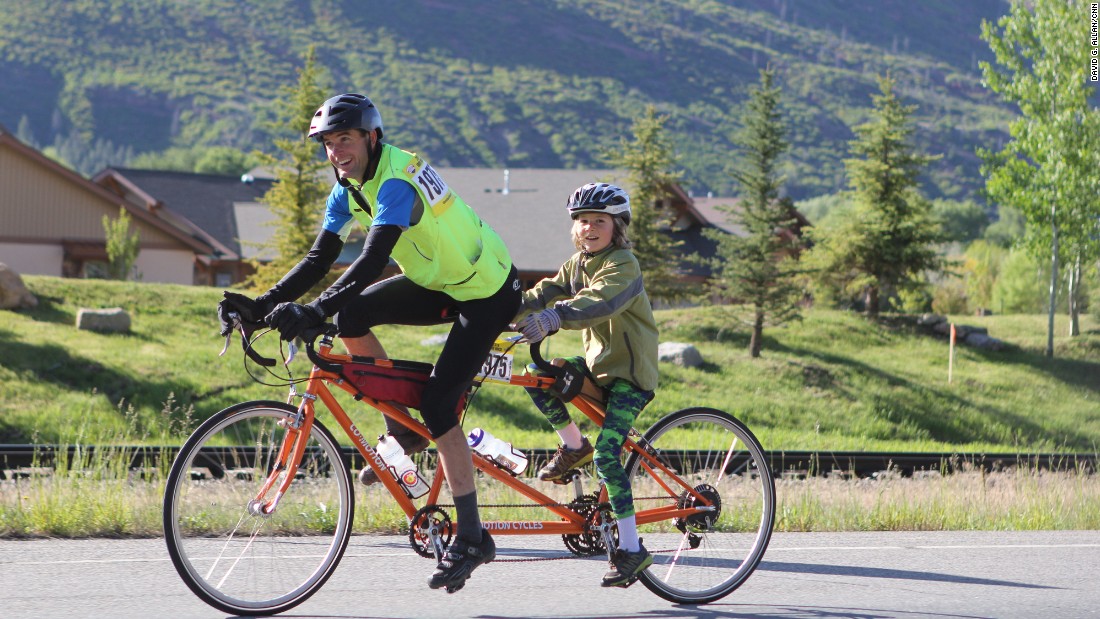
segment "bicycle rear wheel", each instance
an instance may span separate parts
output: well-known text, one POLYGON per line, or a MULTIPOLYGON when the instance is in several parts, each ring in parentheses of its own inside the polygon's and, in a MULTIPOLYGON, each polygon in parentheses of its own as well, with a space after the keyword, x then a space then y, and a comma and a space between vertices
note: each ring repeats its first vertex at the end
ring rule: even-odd
MULTIPOLYGON (((287 432, 284 425, 296 416, 296 408, 284 403, 255 401, 238 404, 213 415, 190 436, 175 459, 167 481, 163 511, 165 536, 171 560, 183 580, 199 598, 219 610, 240 615, 272 614, 285 611, 303 602, 323 585, 337 565, 349 541, 354 498, 348 469, 333 435, 315 419, 295 479, 272 514, 263 514, 250 507, 275 464, 287 432)), ((263 498, 270 500, 278 490, 278 482, 263 498)))
POLYGON ((767 547, 774 523, 776 498, 773 478, 762 447, 746 426, 727 413, 710 408, 691 408, 672 413, 658 421, 645 434, 642 442, 655 457, 672 471, 671 475, 646 465, 643 456, 633 452, 625 463, 638 511, 667 507, 711 506, 695 515, 639 526, 645 545, 654 557, 654 564, 639 576, 644 585, 659 596, 677 603, 698 604, 711 602, 726 596, 742 584, 757 567, 767 547), (682 481, 705 498, 705 502, 687 491, 678 481, 682 481))

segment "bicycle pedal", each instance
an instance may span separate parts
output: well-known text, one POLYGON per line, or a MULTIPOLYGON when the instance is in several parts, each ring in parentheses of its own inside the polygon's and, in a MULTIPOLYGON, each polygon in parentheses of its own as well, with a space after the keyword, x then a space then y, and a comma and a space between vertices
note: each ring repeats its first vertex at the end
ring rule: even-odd
POLYGON ((462 589, 465 585, 465 581, 452 585, 446 585, 445 589, 447 593, 452 594, 462 589))
POLYGON ((580 477, 581 473, 580 469, 573 469, 563 474, 557 479, 549 480, 553 483, 559 485, 567 485, 572 483, 576 479, 580 477))

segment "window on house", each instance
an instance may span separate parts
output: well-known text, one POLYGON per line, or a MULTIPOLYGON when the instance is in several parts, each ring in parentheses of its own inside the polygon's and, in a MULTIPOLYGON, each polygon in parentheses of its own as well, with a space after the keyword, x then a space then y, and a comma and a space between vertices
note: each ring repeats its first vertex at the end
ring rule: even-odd
POLYGON ((107 261, 88 260, 83 262, 82 276, 86 279, 109 279, 109 271, 107 261))
POLYGON ((214 280, 214 287, 225 288, 230 287, 233 283, 232 273, 228 272, 216 272, 214 280))

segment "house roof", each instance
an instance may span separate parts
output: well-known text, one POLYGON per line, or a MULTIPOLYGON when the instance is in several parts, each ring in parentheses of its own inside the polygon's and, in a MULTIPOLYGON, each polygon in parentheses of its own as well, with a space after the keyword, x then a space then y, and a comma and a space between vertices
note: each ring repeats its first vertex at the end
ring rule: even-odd
POLYGON ((124 200, 118 195, 95 183, 44 155, 39 151, 23 143, 7 131, 4 127, 0 125, 0 147, 6 147, 17 153, 22 158, 46 170, 56 176, 60 182, 68 183, 75 186, 80 190, 110 204, 122 207, 131 215, 136 223, 154 228, 181 243, 197 253, 209 253, 213 250, 210 244, 157 217, 151 213, 124 200))
MULTIPOLYGON (((570 236, 571 222, 563 207, 569 195, 579 186, 592 182, 626 183, 627 171, 610 169, 579 170, 534 168, 438 168, 440 175, 505 241, 520 271, 554 272, 576 251, 570 236)), ((256 244, 270 238, 272 214, 260 200, 274 182, 270 173, 260 168, 250 173, 251 183, 231 176, 118 168, 105 170, 96 177, 97 181, 116 188, 164 217, 176 217, 177 223, 197 235, 206 234, 212 244, 243 259, 266 257, 256 244)), ((676 253, 686 255, 697 253, 705 257, 713 256, 715 244, 701 232, 712 225, 729 233, 740 235, 744 233, 719 206, 737 202, 730 198, 692 198, 675 185, 672 198, 679 217, 669 234, 682 243, 676 253)), ((363 241, 358 237, 350 240, 341 256, 340 263, 353 261, 363 241)), ((690 274, 705 274, 706 268, 685 261, 680 267, 690 274)), ((331 170, 323 171, 326 182, 333 180, 331 170)))
POLYGON ((554 272, 576 251, 570 233, 572 223, 565 209, 566 200, 576 188, 591 182, 607 182, 620 183, 624 173, 610 170, 513 169, 493 168, 439 168, 440 175, 504 240, 518 269, 554 272))
MULTIPOLYGON (((517 268, 523 271, 555 272, 576 251, 570 236, 571 221, 565 210, 565 201, 575 189, 587 183, 600 182, 625 183, 627 171, 611 169, 481 168, 438 167, 437 171, 446 183, 474 209, 481 218, 500 234, 508 247, 517 268)), ((677 186, 672 188, 676 203, 684 216, 682 226, 685 230, 708 225, 706 219, 691 206, 691 199, 677 186)), ((241 219, 241 238, 265 238, 267 231, 256 229, 249 230, 241 219)), ((258 178, 271 178, 271 171, 259 168, 251 172, 258 178)), ((332 169, 326 168, 322 173, 327 182, 333 182, 332 169)), ((258 226, 263 220, 257 217, 249 220, 258 226)), ((685 237, 701 236, 684 233, 685 237)))
MULTIPOLYGON (((737 221, 733 213, 740 209, 738 197, 718 197, 708 196, 693 198, 694 206, 709 223, 731 234, 738 236, 746 236, 747 232, 737 221)), ((795 208, 791 208, 791 214, 797 223, 795 227, 800 231, 803 227, 809 226, 810 222, 802 213, 795 208)))
POLYGON ((729 197, 709 197, 696 197, 692 198, 695 208, 708 223, 726 232, 739 236, 743 236, 747 233, 740 225, 736 223, 731 213, 725 209, 737 210, 738 199, 729 197))
POLYGON ((259 201, 274 182, 270 179, 181 172, 117 168, 109 168, 96 175, 95 182, 114 187, 121 193, 131 196, 151 211, 209 242, 226 259, 254 256, 258 251, 246 244, 243 248, 240 239, 252 240, 249 235, 242 235, 239 224, 242 217, 250 228, 270 219, 269 211, 259 201), (263 212, 256 216, 257 208, 263 212))

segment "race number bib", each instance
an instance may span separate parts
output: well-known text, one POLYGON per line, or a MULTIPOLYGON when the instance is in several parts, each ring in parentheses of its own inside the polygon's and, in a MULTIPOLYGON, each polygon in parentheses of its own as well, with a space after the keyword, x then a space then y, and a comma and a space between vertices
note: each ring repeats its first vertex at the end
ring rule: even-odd
POLYGON ((512 377, 513 355, 509 351, 514 343, 497 339, 477 376, 485 381, 509 383, 512 377))
POLYGON ((412 179, 413 183, 421 188, 431 207, 435 208, 448 196, 449 190, 448 186, 433 168, 429 164, 425 164, 416 172, 412 179))

